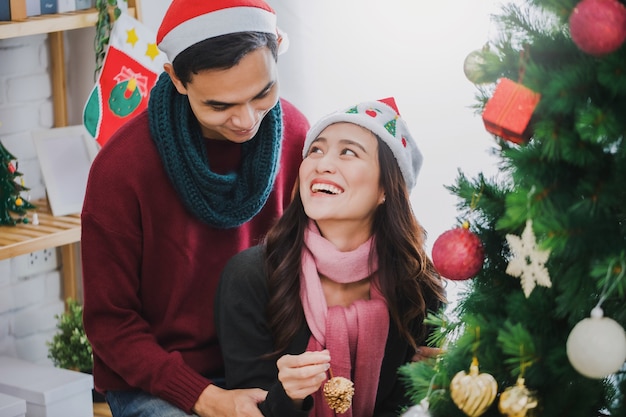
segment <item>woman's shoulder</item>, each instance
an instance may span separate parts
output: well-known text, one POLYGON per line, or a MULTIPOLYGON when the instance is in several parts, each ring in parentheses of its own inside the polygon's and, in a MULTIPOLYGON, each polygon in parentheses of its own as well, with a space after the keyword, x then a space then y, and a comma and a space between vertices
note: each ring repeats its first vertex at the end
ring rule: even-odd
POLYGON ((227 264, 227 266, 231 264, 244 266, 245 265, 262 263, 264 254, 264 244, 259 244, 254 246, 250 247, 239 252, 232 257, 227 264))
POLYGON ((264 245, 257 245, 242 251, 231 257, 225 266, 222 273, 222 280, 233 286, 239 286, 245 283, 255 286, 265 282, 264 249, 264 245))

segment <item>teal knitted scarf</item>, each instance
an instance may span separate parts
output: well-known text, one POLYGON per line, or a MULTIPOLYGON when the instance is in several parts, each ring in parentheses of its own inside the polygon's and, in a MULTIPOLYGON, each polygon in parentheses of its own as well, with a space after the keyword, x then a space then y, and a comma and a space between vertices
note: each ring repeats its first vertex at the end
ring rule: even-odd
POLYGON ((184 204, 191 212, 205 223, 218 228, 231 228, 239 226, 251 219, 260 211, 266 202, 272 189, 278 171, 282 134, 282 110, 279 102, 265 117, 256 135, 250 140, 242 144, 242 163, 239 171, 222 175, 212 172, 208 162, 206 145, 199 126, 189 104, 187 96, 178 93, 167 73, 163 73, 151 91, 148 108, 150 131, 168 175, 184 204))

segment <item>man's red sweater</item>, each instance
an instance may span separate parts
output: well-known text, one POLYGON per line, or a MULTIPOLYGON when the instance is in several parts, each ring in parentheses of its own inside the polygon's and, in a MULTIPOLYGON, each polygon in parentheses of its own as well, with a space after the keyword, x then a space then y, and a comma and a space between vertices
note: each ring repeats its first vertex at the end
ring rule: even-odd
MULTIPOLYGON (((242 226, 230 229, 217 229, 203 223, 186 209, 168 178, 149 132, 148 115, 144 112, 121 128, 100 151, 91 168, 82 215, 81 255, 83 268, 84 326, 94 351, 94 379, 97 390, 143 390, 164 399, 189 413, 201 393, 210 383, 210 376, 223 374, 223 365, 213 319, 214 298, 221 271, 227 260, 240 251, 258 243, 288 204, 301 160, 303 141, 309 125, 305 117, 290 103, 281 99, 284 124, 280 166, 273 190, 261 212, 242 226)), ((210 167, 215 172, 222 173, 235 169, 240 163, 240 146, 227 141, 207 140, 210 167)))

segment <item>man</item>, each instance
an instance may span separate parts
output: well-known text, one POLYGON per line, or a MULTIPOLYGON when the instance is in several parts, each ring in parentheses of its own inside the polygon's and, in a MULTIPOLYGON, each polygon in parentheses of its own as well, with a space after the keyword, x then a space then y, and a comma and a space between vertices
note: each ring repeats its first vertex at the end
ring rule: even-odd
POLYGON ((114 416, 182 416, 192 412, 202 416, 261 416, 256 404, 265 398, 266 392, 259 389, 226 391, 217 385, 223 376, 223 365, 213 319, 213 301, 219 276, 226 261, 234 254, 257 243, 289 203, 308 123, 298 109, 278 96, 277 54, 286 43, 277 29, 275 13, 263 0, 173 0, 157 33, 157 43, 170 60, 152 92, 147 111, 125 124, 103 147, 92 165, 82 215, 82 252, 84 297, 84 326, 94 351, 94 377, 96 389, 105 393, 114 416))

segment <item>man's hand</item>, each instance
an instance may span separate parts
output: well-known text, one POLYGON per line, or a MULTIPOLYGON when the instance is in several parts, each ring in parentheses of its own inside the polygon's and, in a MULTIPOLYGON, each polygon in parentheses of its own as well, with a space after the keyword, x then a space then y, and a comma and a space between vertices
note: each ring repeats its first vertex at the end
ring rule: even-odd
POLYGON ((328 350, 314 352, 307 352, 297 355, 285 355, 278 359, 277 363, 278 371, 278 378, 282 384, 288 396, 298 404, 309 395, 317 391, 326 377, 326 372, 330 366, 330 355, 328 350))
POLYGON ((267 395, 266 391, 257 388, 251 389, 246 389, 226 390, 210 384, 201 394, 193 409, 193 411, 201 417, 263 417, 258 407, 258 403, 264 401, 267 395))

